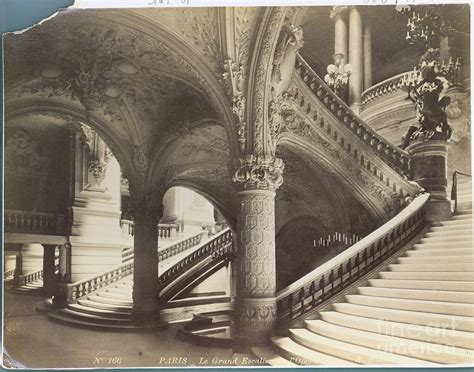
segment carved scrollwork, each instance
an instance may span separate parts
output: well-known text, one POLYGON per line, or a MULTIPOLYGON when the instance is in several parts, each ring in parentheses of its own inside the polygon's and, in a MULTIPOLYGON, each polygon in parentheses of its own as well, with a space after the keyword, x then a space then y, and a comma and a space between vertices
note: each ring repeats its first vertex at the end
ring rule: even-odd
POLYGON ((145 144, 141 144, 143 145, 132 145, 131 147, 132 155, 132 159, 134 167, 137 172, 138 175, 143 179, 145 178, 148 170, 148 158, 146 154, 146 148, 145 144))
POLYGON ((262 157, 250 155, 243 158, 239 159, 239 164, 233 178, 234 182, 243 184, 244 189, 258 189, 275 191, 280 187, 283 181, 283 177, 282 177, 284 166, 282 159, 271 157, 262 157))

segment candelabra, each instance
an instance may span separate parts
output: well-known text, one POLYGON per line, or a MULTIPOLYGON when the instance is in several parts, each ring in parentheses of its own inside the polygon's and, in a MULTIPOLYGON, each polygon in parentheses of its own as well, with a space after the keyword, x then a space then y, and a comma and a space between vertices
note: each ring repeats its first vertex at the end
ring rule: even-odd
POLYGON ((348 64, 344 65, 343 71, 341 73, 340 65, 344 56, 341 52, 333 56, 334 60, 334 64, 327 65, 327 73, 324 78, 325 82, 338 96, 342 96, 342 87, 347 85, 351 74, 353 70, 352 65, 348 64))

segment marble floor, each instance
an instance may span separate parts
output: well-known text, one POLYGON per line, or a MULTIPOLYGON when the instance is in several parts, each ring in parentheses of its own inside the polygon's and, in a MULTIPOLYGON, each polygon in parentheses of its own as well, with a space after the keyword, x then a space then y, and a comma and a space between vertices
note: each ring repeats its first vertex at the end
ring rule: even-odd
POLYGON ((233 354, 231 349, 217 348, 195 345, 181 341, 175 337, 179 324, 171 324, 167 330, 149 332, 126 333, 76 328, 51 321, 46 314, 38 313, 34 307, 41 297, 29 295, 14 294, 6 292, 4 296, 4 365, 7 366, 7 359, 19 367, 23 366, 29 368, 81 368, 154 367, 203 366, 228 366, 233 364, 233 354))

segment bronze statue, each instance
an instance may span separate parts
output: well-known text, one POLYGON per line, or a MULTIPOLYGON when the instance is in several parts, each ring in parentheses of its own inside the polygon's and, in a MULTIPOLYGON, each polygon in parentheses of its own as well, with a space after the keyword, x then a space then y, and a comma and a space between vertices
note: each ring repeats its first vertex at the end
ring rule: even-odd
POLYGON ((415 85, 411 92, 410 98, 415 102, 417 119, 420 127, 410 127, 403 139, 403 143, 399 146, 403 149, 407 147, 412 141, 443 140, 449 140, 452 134, 452 130, 447 121, 446 107, 450 104, 451 100, 447 95, 439 99, 439 97, 443 89, 443 83, 437 76, 436 67, 433 65, 426 65, 421 68, 421 81, 415 85))

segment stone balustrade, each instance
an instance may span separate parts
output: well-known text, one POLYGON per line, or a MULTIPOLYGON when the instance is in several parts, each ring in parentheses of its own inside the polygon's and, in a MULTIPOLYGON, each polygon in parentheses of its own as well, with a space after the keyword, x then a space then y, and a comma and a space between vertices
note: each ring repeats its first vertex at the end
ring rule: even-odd
POLYGON ((4 215, 4 228, 6 233, 23 233, 49 235, 66 235, 66 216, 61 214, 55 214, 39 212, 12 210, 5 210, 4 215))
POLYGON ((426 225, 423 209, 431 194, 426 193, 418 196, 407 207, 385 224, 343 252, 277 293, 277 300, 278 316, 280 323, 286 325, 302 318, 348 287, 382 263, 389 257, 405 246, 419 234, 426 225))
POLYGON ((362 106, 361 109, 363 110, 365 105, 376 100, 384 97, 394 92, 401 90, 404 86, 407 79, 414 78, 414 74, 418 73, 410 70, 409 72, 405 72, 392 77, 372 86, 364 91, 361 96, 361 102, 362 106))

